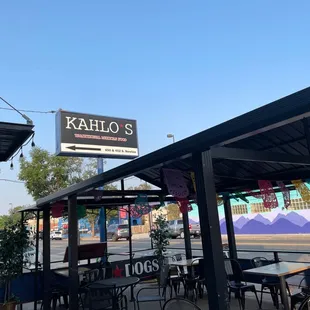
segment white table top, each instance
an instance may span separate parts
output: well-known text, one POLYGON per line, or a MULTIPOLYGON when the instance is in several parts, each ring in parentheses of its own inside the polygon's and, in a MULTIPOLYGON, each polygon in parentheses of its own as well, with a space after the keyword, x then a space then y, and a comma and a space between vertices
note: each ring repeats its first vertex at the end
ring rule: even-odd
POLYGON ((200 257, 196 258, 190 259, 178 261, 171 261, 169 264, 172 266, 178 266, 185 267, 185 266, 189 267, 193 265, 197 265, 199 264, 199 260, 203 259, 203 257, 200 257))
POLYGON ((280 263, 275 263, 268 265, 255 268, 242 271, 247 274, 252 274, 268 276, 275 276, 280 277, 288 275, 293 275, 309 269, 310 269, 310 264, 308 263, 304 263, 284 262, 278 262, 280 263))

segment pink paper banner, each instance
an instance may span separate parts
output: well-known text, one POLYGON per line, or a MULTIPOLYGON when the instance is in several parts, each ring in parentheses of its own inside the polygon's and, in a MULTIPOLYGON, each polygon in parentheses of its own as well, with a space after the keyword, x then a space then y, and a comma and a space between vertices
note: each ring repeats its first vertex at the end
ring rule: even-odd
POLYGON ((173 195, 175 197, 180 198, 184 198, 188 197, 189 193, 189 191, 186 182, 182 173, 180 170, 168 169, 163 168, 163 172, 165 180, 165 183, 167 186, 169 194, 173 195))
POLYGON ((265 208, 272 209, 278 207, 278 201, 271 182, 267 180, 258 180, 258 184, 261 192, 261 197, 263 200, 264 206, 265 208))
POLYGON ((54 203, 51 207, 52 215, 53 218, 58 218, 62 217, 63 212, 64 208, 64 203, 60 202, 58 202, 54 203))
POLYGON ((135 206, 131 208, 131 213, 132 217, 136 218, 140 218, 140 217, 149 213, 150 211, 151 213, 152 208, 149 206, 148 199, 147 195, 141 194, 136 198, 135 202, 135 206))
POLYGON ((290 205, 291 204, 290 197, 290 192, 288 188, 287 189, 285 185, 282 181, 278 181, 276 182, 282 193, 284 202, 284 207, 287 209, 290 205))
POLYGON ((252 196, 258 199, 262 199, 262 196, 260 192, 254 192, 251 190, 248 189, 244 191, 250 196, 252 196))
POLYGON ((189 202, 190 201, 186 198, 176 198, 176 200, 179 206, 179 209, 182 214, 188 212, 192 211, 193 209, 189 202))

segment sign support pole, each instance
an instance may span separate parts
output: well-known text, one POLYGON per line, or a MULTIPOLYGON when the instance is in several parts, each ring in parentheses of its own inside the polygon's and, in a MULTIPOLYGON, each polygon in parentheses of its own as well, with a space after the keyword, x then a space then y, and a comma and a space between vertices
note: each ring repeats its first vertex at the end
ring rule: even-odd
MULTIPOLYGON (((105 207, 103 207, 100 209, 99 218, 99 224, 100 238, 100 242, 105 242, 107 241, 106 230, 106 216, 105 207)), ((104 172, 104 167, 103 158, 98 158, 97 161, 97 170, 98 174, 100 174, 104 172)), ((106 261, 106 257, 103 257, 102 260, 104 262, 106 261)), ((103 190, 104 190, 104 186, 103 186, 98 189, 103 190)))

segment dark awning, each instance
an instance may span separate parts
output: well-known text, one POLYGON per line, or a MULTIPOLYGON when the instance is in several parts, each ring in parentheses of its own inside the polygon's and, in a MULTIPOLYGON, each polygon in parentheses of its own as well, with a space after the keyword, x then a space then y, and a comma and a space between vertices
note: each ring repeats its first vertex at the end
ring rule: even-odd
POLYGON ((33 135, 34 131, 32 130, 34 126, 32 125, 20 124, 12 123, 0 122, 0 162, 6 161, 10 159, 19 148, 33 135))
POLYGON ((214 179, 217 192, 231 192, 242 191, 246 189, 257 189, 257 180, 261 179, 276 180, 286 180, 310 178, 310 133, 309 129, 310 105, 310 87, 307 88, 252 111, 163 148, 106 172, 41 199, 37 201, 38 205, 43 205, 70 195, 85 191, 90 188, 95 188, 103 184, 119 180, 133 175, 159 187, 164 188, 161 173, 163 167, 178 169, 184 171, 184 175, 191 185, 189 173, 192 169, 191 160, 191 154, 203 151, 222 148, 224 156, 217 156, 213 159, 214 179), (245 160, 247 156, 252 155, 247 150, 258 154, 253 157, 261 156, 265 159, 272 153, 271 160, 245 160), (234 148, 238 150, 231 156, 226 156, 224 151, 230 148, 234 148), (278 156, 280 161, 275 160, 278 156))

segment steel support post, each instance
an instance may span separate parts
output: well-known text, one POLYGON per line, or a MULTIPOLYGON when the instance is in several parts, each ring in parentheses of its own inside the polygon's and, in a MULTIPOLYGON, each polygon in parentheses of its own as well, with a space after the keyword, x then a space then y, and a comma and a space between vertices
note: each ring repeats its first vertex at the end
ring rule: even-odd
POLYGON ((182 214, 183 222, 184 238, 185 250, 186 258, 191 260, 192 256, 191 241, 190 236, 189 223, 189 219, 188 212, 182 214))
POLYGON ((195 175, 197 194, 197 199, 201 228, 201 234, 203 250, 205 275, 208 294, 209 309, 216 310, 225 310, 229 309, 226 275, 225 272, 224 259, 218 213, 216 194, 211 153, 210 150, 202 153, 193 154, 192 159, 195 175))
POLYGON ((68 204, 68 211, 69 237, 68 244, 69 278, 69 309, 74 310, 78 309, 78 290, 79 286, 78 263, 78 233, 77 224, 78 220, 77 213, 77 197, 78 196, 74 195, 69 197, 68 204))
POLYGON ((233 259, 237 259, 237 250, 235 237, 233 221, 232 214, 231 205, 229 195, 223 195, 225 217, 225 219, 226 224, 229 250, 229 257, 233 259))
POLYGON ((43 207, 43 285, 44 289, 43 302, 43 309, 46 310, 50 310, 51 308, 50 304, 51 298, 51 285, 50 281, 51 277, 50 272, 50 256, 51 252, 50 245, 50 207, 51 206, 47 205, 43 207))
POLYGON ((39 279, 38 275, 39 257, 39 227, 40 215, 40 211, 37 211, 36 214, 36 230, 35 235, 36 233, 35 246, 36 250, 35 255, 35 284, 34 282, 35 293, 34 310, 37 310, 38 292, 38 279, 39 279))
MULTIPOLYGON (((129 267, 130 272, 130 276, 134 275, 133 274, 133 256, 132 239, 132 224, 131 209, 131 205, 128 205, 128 218, 129 236, 129 252, 130 258, 129 256, 130 264, 130 269, 129 267)), ((135 301, 133 289, 133 286, 131 286, 131 301, 135 301)))

